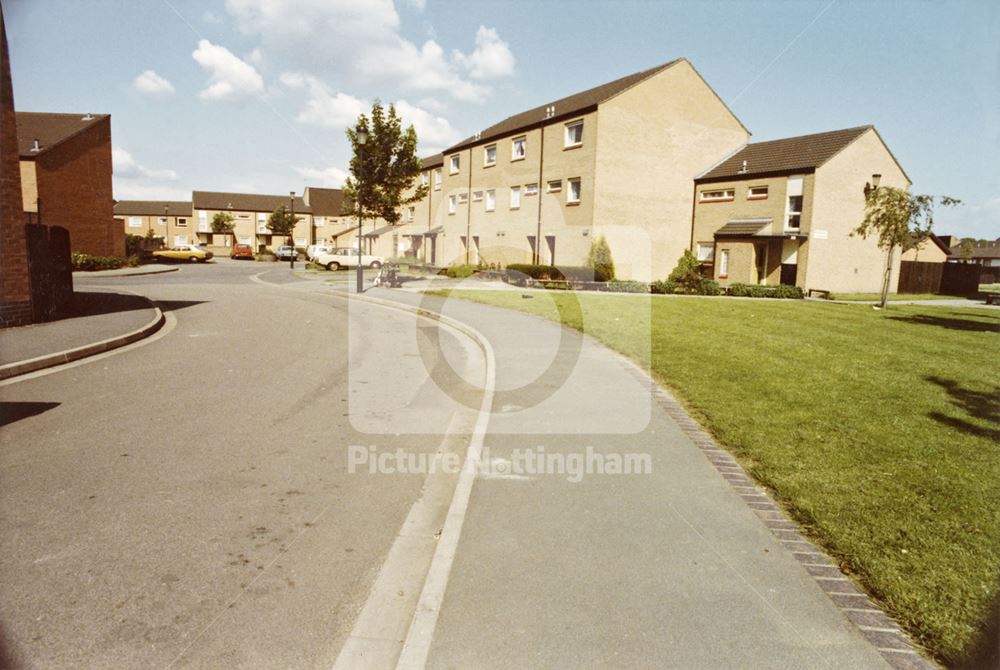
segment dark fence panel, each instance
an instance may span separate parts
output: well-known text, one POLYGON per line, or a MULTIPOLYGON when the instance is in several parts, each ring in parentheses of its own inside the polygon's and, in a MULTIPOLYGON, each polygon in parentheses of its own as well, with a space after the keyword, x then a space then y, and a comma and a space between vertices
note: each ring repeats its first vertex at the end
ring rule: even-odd
POLYGON ((940 293, 965 296, 977 294, 980 282, 980 275, 983 267, 977 264, 953 263, 945 263, 941 281, 940 293))
POLYGON ((69 308, 73 298, 72 269, 69 233, 65 228, 44 226, 40 224, 26 224, 26 235, 32 296, 33 318, 35 322, 47 321, 57 317, 69 308))
POLYGON ((940 291, 944 263, 937 263, 913 261, 902 261, 900 265, 900 274, 897 293, 936 293, 940 291))

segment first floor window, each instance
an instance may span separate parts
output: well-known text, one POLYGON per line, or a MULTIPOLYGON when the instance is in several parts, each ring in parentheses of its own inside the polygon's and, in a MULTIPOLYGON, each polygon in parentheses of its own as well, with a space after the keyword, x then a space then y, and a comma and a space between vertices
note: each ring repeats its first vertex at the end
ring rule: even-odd
POLYGON ((757 186, 753 187, 749 187, 747 197, 749 199, 765 199, 768 197, 768 193, 769 189, 768 186, 757 186))
POLYGON ((428 175, 425 171, 424 173, 421 173, 421 185, 426 186, 428 185, 429 181, 428 175))
POLYGON ((159 225, 164 226, 168 225, 167 224, 167 217, 159 217, 158 220, 159 225))
POLYGON ((129 216, 128 221, 129 227, 136 228, 141 227, 142 223, 141 217, 137 216, 129 216))
POLYGON ((434 190, 440 190, 442 182, 442 172, 441 168, 437 168, 434 172, 434 190))
POLYGON ((521 197, 521 190, 519 186, 515 186, 510 188, 510 209, 517 209, 520 207, 521 197))
POLYGON ((407 218, 409 222, 414 220, 415 211, 415 207, 412 206, 408 208, 407 218))
POLYGON ((565 128, 565 147, 572 147, 581 145, 583 140, 583 120, 567 124, 565 128))
POLYGON ((536 195, 538 192, 538 185, 539 184, 535 183, 525 185, 524 195, 529 196, 536 195))
POLYGON ((729 262, 729 250, 722 250, 720 253, 720 261, 719 276, 724 277, 728 276, 729 262))
POLYGON ((562 180, 552 180, 547 183, 547 192, 552 193, 561 191, 562 187, 562 180))
POLYGON ((473 202, 477 202, 482 201, 483 197, 483 191, 474 191, 472 197, 473 202))
POLYGON ((495 190, 487 190, 485 195, 486 197, 485 203, 485 207, 486 211, 490 212, 495 210, 496 199, 495 194, 495 190))
POLYGON ((187 225, 187 219, 182 217, 176 219, 177 225, 177 226, 182 227, 186 227, 187 225))
POLYGON ((792 229, 799 229, 801 222, 801 216, 803 201, 803 196, 801 195, 788 196, 788 205, 787 228, 792 229))
POLYGON ((713 261, 714 251, 714 244, 709 242, 703 242, 698 244, 697 249, 697 260, 710 263, 713 261))
POLYGON ((484 151, 484 165, 487 166, 494 165, 496 162, 496 145, 494 144, 486 147, 484 151))
POLYGON ((519 160, 525 158, 526 154, 526 137, 520 137, 512 140, 511 160, 519 160))
POLYGON ((457 199, 455 195, 450 195, 448 202, 448 214, 455 214, 457 207, 457 199))
POLYGON ((460 170, 460 155, 455 155, 450 157, 450 174, 457 174, 460 170))
POLYGON ((258 213, 257 218, 257 225, 258 233, 268 233, 267 224, 267 215, 263 213, 258 213))
POLYGON ((581 182, 580 178, 572 178, 568 180, 567 203, 579 203, 581 198, 581 182))
POLYGON ((468 203, 469 198, 469 194, 467 193, 461 193, 459 194, 458 195, 458 203, 460 204, 464 204, 468 203))
POLYGON ((702 202, 725 201, 734 199, 735 189, 719 189, 721 190, 701 191, 699 201, 702 202))

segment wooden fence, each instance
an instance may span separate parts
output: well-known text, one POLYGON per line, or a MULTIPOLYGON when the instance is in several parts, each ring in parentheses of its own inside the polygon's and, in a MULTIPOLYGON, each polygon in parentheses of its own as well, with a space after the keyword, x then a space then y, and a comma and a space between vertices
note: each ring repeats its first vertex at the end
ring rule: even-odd
POLYGON ((980 265, 959 263, 936 263, 913 261, 902 261, 901 266, 897 293, 938 293, 952 295, 972 295, 977 293, 981 269, 980 265))

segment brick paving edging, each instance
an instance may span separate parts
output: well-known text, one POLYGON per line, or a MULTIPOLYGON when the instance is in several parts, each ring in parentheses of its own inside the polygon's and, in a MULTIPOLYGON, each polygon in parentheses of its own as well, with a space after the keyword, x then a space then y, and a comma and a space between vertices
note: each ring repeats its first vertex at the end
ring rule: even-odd
MULTIPOLYGON (((650 385, 657 404, 674 420, 742 499, 754 512, 782 544, 815 580, 822 590, 893 668, 900 670, 935 670, 940 667, 922 656, 899 626, 847 576, 839 568, 821 549, 800 533, 798 524, 791 520, 782 509, 763 488, 759 487, 730 453, 718 445, 711 435, 696 422, 672 395, 643 371, 639 371, 650 385)), ((635 365, 629 360, 629 368, 635 365)))

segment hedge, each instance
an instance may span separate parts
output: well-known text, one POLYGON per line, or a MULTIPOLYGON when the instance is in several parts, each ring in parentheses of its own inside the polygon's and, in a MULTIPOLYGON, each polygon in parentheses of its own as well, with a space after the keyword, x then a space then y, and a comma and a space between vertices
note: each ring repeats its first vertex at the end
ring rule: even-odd
POLYGON ((800 287, 788 285, 766 286, 738 283, 733 283, 728 290, 729 295, 740 297, 794 299, 800 299, 804 297, 804 292, 800 287))
POLYGON ((582 266, 557 266, 537 264, 509 264, 506 268, 507 273, 519 273, 536 280, 596 281, 605 282, 611 279, 603 268, 596 269, 582 266))
POLYGON ((116 269, 124 267, 137 267, 139 264, 139 257, 134 255, 128 257, 104 256, 94 256, 82 253, 73 253, 71 256, 74 271, 96 271, 116 269))

